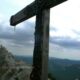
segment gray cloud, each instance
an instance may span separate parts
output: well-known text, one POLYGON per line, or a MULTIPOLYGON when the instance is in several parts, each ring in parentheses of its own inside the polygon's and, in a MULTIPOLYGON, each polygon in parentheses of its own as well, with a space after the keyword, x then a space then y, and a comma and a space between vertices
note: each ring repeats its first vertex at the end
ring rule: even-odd
POLYGON ((20 28, 16 29, 16 31, 13 33, 13 31, 11 27, 6 25, 4 26, 4 25, 0 25, 0 29, 1 31, 0 31, 0 39, 5 39, 6 40, 6 39, 11 42, 17 45, 31 45, 33 41, 34 42, 34 24, 33 23, 27 22, 26 23, 23 23, 24 25, 22 26, 24 28, 20 29, 20 28), (6 27, 8 27, 6 28, 6 27), (5 27, 6 26, 6 27, 5 27))
MULTIPOLYGON (((20 45, 25 46, 33 46, 34 42, 34 31, 35 27, 33 26, 36 24, 29 22, 24 22, 22 28, 21 30, 21 28, 17 28, 15 32, 13 33, 12 34, 12 30, 11 26, 0 24, 0 39, 5 39, 6 41, 6 39, 11 43, 15 44, 17 46, 18 45, 22 46, 20 45)), ((72 48, 79 49, 80 49, 80 41, 78 41, 74 39, 73 39, 70 37, 50 37, 50 43, 55 44, 66 48, 70 48, 74 49, 72 48)), ((51 30, 57 31, 57 29, 55 28, 52 29, 51 27, 51 30)))
POLYGON ((69 37, 52 37, 54 38, 50 38, 50 42, 57 45, 61 46, 65 48, 78 49, 80 49, 80 41, 74 40, 76 39, 72 39, 69 37))
POLYGON ((80 35, 80 31, 72 30, 75 34, 80 35))
POLYGON ((53 31, 57 32, 59 30, 57 28, 53 27, 51 27, 50 30, 53 31))

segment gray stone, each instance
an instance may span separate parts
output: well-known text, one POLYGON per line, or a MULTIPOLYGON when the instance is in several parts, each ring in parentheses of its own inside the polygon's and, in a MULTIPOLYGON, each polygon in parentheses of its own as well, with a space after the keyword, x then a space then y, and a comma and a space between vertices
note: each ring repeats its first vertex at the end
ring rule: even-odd
POLYGON ((7 51, 6 48, 2 46, 0 48, 0 80, 27 80, 25 79, 30 80, 30 76, 32 69, 32 67, 24 62, 22 61, 16 61, 14 56, 9 52, 8 53, 8 49, 7 51))

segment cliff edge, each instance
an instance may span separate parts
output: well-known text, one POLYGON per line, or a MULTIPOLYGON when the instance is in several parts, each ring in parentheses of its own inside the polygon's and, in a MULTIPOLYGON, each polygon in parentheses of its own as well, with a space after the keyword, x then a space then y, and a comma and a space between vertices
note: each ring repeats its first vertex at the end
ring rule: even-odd
POLYGON ((17 61, 13 55, 4 47, 1 45, 0 46, 0 80, 29 80, 30 78, 29 79, 32 68, 31 66, 22 61, 17 61))

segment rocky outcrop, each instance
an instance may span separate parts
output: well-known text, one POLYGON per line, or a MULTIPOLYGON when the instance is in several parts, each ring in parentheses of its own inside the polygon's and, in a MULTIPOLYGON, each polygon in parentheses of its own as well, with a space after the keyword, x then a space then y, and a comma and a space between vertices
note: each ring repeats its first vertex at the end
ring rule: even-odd
POLYGON ((16 60, 13 55, 9 52, 8 51, 5 47, 1 46, 0 47, 0 80, 29 80, 30 75, 32 68, 31 66, 22 61, 16 61, 16 60))

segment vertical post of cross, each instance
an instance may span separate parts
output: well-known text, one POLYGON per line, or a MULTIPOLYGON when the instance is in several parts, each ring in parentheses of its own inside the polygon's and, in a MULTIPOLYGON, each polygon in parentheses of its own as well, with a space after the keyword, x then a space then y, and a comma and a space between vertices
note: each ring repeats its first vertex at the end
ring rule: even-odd
POLYGON ((33 67, 34 67, 32 72, 33 74, 32 75, 32 79, 30 80, 47 80, 48 78, 48 60, 49 46, 49 23, 50 13, 50 9, 41 10, 43 9, 41 8, 43 7, 39 6, 43 4, 40 2, 42 0, 36 0, 36 5, 37 3, 36 10, 36 14, 37 12, 36 16, 36 20, 35 35, 35 42, 34 46, 33 61, 33 67))

